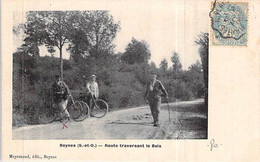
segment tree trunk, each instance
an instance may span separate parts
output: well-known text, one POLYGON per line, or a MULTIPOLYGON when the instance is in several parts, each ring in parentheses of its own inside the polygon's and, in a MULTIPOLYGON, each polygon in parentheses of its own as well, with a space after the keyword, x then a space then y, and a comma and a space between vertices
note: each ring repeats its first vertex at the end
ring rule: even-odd
POLYGON ((63 82, 63 64, 62 51, 62 47, 61 45, 59 49, 60 51, 60 71, 61 79, 63 82))

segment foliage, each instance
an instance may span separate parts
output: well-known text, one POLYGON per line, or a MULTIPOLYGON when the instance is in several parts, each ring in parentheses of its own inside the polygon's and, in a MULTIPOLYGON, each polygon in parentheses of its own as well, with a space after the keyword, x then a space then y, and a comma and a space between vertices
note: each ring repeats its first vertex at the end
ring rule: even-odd
POLYGON ((121 59, 127 63, 130 64, 139 63, 137 64, 143 63, 147 63, 151 56, 151 52, 150 51, 149 46, 144 40, 140 41, 139 41, 134 38, 132 38, 131 43, 128 44, 125 50, 125 53, 123 54, 121 59))
POLYGON ((200 46, 199 48, 199 52, 202 64, 203 74, 204 82, 206 90, 205 91, 205 104, 208 105, 208 60, 209 50, 208 52, 209 48, 209 34, 207 33, 201 33, 195 41, 196 44, 200 46))
POLYGON ((71 32, 70 37, 71 45, 70 43, 69 50, 71 53, 72 58, 77 62, 81 58, 85 58, 90 56, 94 58, 99 58, 109 54, 113 54, 114 46, 113 42, 117 34, 120 29, 120 23, 116 23, 111 15, 109 15, 108 11, 84 11, 77 14, 77 18, 78 22, 74 22, 75 26, 71 32))
MULTIPOLYGON (((203 73, 208 72, 204 69, 207 64, 203 58, 202 65, 198 62, 190 66, 189 70, 183 70, 178 54, 175 51, 171 59, 173 66, 169 68, 166 58, 162 61, 158 69, 153 61, 148 65, 151 55, 148 43, 144 41, 139 41, 133 38, 126 48, 124 53, 115 54, 113 41, 120 29, 120 24, 115 22, 112 16, 106 11, 58 12, 33 12, 27 13, 27 20, 25 24, 21 25, 25 32, 25 38, 24 43, 13 55, 13 111, 14 119, 13 125, 20 125, 19 120, 23 121, 23 124, 37 124, 37 119, 36 112, 40 109, 44 109, 52 104, 52 97, 50 89, 51 85, 54 81, 54 77, 60 70, 60 61, 62 60, 64 72, 64 80, 77 100, 80 94, 85 92, 86 81, 91 74, 96 74, 100 92, 100 97, 108 102, 110 109, 144 105, 145 102, 143 98, 147 82, 151 71, 158 73, 158 78, 163 84, 168 92, 170 101, 183 100, 188 100, 203 97, 205 89, 205 82, 206 78, 203 79, 203 73), (53 54, 58 47, 59 52, 65 43, 69 44, 68 50, 72 56, 67 60, 55 58, 53 54), (51 56, 40 57, 38 46, 43 44, 48 48, 48 52, 52 54, 51 56)), ((201 57, 206 58, 205 52, 207 50, 201 46, 200 49, 201 57)), ((18 32, 18 29, 14 29, 14 34, 18 32)))
POLYGON ((164 70, 164 72, 168 70, 168 61, 166 59, 162 59, 164 60, 160 63, 160 70, 161 68, 163 72, 164 70))
POLYGON ((176 73, 178 73, 182 71, 182 67, 179 57, 178 53, 174 52, 173 51, 173 56, 171 57, 172 65, 172 70, 176 73))

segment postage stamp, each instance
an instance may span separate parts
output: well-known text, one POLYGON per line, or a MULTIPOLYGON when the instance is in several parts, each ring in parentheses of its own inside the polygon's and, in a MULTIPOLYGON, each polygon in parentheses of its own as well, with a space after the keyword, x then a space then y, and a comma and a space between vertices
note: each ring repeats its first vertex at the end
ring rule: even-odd
POLYGON ((248 19, 248 3, 240 2, 216 2, 216 0, 213 4, 212 9, 209 16, 210 16, 211 20, 211 32, 212 40, 211 38, 212 45, 233 46, 247 46, 247 33, 248 27, 247 29, 248 23, 247 25, 248 19))

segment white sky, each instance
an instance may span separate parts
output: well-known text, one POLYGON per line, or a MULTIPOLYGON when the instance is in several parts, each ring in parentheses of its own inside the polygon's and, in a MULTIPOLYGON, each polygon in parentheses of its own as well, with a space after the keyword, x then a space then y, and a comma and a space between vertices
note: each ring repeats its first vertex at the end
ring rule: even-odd
MULTIPOLYGON (((171 3, 161 3, 155 6, 139 7, 131 8, 118 9, 109 11, 116 22, 120 21, 121 29, 117 35, 114 42, 116 46, 116 52, 124 52, 124 50, 133 37, 139 40, 145 40, 150 45, 151 55, 151 61, 155 62, 158 67, 160 63, 165 57, 168 61, 169 65, 171 65, 170 61, 173 51, 179 53, 183 68, 186 69, 193 63, 199 60, 198 47, 194 42, 200 32, 209 32, 209 17, 210 1, 183 0, 179 0, 171 3)), ((25 14, 15 12, 14 17, 14 25, 25 21, 25 14)), ((21 45, 22 35, 18 37, 14 37, 14 52, 17 47, 21 45)), ((40 55, 49 55, 45 47, 40 47, 40 55)), ((63 53, 65 58, 69 58, 69 53, 64 49, 63 53)), ((56 55, 58 58, 58 49, 56 55)))

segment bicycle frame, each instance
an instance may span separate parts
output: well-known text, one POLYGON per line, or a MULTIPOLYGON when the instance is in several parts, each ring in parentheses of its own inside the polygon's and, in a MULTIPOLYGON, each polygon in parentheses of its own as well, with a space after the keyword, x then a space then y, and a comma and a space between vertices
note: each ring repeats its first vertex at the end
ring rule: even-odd
POLYGON ((94 107, 95 106, 97 98, 96 100, 92 94, 91 92, 91 99, 92 99, 89 106, 91 108, 92 108, 94 103, 94 107))
MULTIPOLYGON (((69 97, 71 100, 73 105, 75 106, 75 102, 73 97, 70 92, 69 97)), ((67 106, 66 110, 68 108, 67 106)))
POLYGON ((85 119, 86 119, 87 115, 89 112, 89 106, 83 101, 75 101, 71 93, 70 92, 69 96, 72 102, 73 103, 69 106, 70 108, 69 110, 67 106, 67 109, 70 111, 75 109, 71 109, 71 106, 73 106, 78 113, 79 113, 77 117, 74 116, 73 118, 72 112, 69 112, 71 116, 73 119, 73 120, 77 121, 81 121, 85 119), (80 107, 80 108, 78 107, 79 105, 80 107))
POLYGON ((64 119, 62 115, 63 112, 64 114, 64 111, 68 111, 70 118, 71 118, 76 121, 81 121, 85 119, 86 118, 89 111, 89 107, 85 102, 81 101, 75 101, 71 93, 69 93, 68 98, 69 101, 70 99, 72 103, 66 106, 67 107, 63 110, 60 110, 59 105, 56 103, 52 103, 51 107, 50 108, 47 112, 40 113, 40 117, 41 123, 46 123, 44 124, 50 123, 56 120, 57 122, 57 118, 62 120, 64 119), (51 116, 47 115, 47 116, 51 117, 48 119, 48 117, 46 119, 44 114, 52 114, 51 116))

